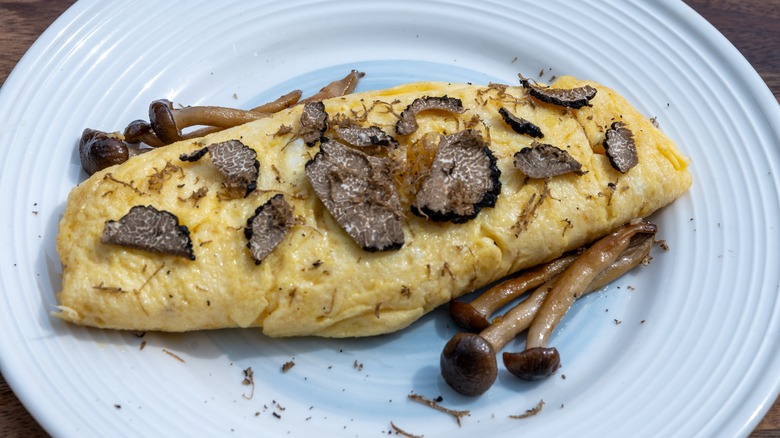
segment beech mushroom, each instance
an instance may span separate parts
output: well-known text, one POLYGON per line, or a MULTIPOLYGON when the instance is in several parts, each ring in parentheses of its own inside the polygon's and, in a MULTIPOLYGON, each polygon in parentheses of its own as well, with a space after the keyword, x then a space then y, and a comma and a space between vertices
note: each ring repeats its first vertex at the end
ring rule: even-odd
POLYGON ((172 102, 166 99, 152 101, 149 108, 150 125, 157 136, 164 144, 170 144, 182 139, 182 129, 193 126, 202 125, 219 128, 229 128, 260 119, 268 117, 270 114, 232 108, 213 106, 196 106, 174 109, 172 102))
POLYGON ((132 122, 126 127, 123 134, 126 142, 132 144, 144 143, 155 148, 165 146, 157 136, 148 122, 139 119, 132 122))
POLYGON ((524 271, 520 275, 500 283, 490 288, 475 299, 468 303, 455 299, 451 300, 449 306, 450 314, 455 323, 466 330, 479 331, 486 329, 490 324, 489 320, 492 314, 502 307, 531 289, 539 286, 568 267, 575 259, 576 255, 566 255, 552 261, 524 271))
POLYGON ((325 100, 330 98, 337 97, 352 93, 356 87, 360 78, 361 78, 366 74, 353 69, 349 74, 342 79, 332 82, 324 87, 317 93, 297 103, 306 103, 325 100))
POLYGON ((613 264, 621 260, 621 254, 631 245, 633 236, 645 234, 653 237, 657 230, 655 225, 645 222, 634 222, 626 225, 595 243, 579 256, 559 277, 554 286, 548 293, 530 325, 525 350, 517 353, 504 353, 503 358, 505 366, 511 373, 524 380, 538 380, 551 375, 559 366, 560 358, 555 347, 547 348, 546 344, 550 336, 573 302, 588 291, 590 285, 599 275, 613 264))
MULTIPOLYGON (((516 283, 526 290, 534 286, 525 286, 530 283, 539 284, 541 278, 544 283, 529 296, 502 316, 497 317, 492 323, 478 334, 470 333, 457 333, 444 347, 440 359, 442 377, 453 389, 462 394, 473 396, 480 395, 489 389, 497 377, 496 352, 532 324, 548 294, 555 288, 564 274, 553 273, 568 262, 571 270, 575 263, 566 256, 531 271, 527 277, 521 276, 519 281, 511 280, 506 281, 516 283)), ((578 297, 601 288, 630 270, 646 259, 654 242, 652 233, 639 235, 631 240, 631 244, 622 251, 584 287, 578 297)), ((546 376, 552 374, 558 367, 561 360, 556 349, 537 348, 527 353, 504 353, 503 358, 508 370, 514 374, 518 370, 516 366, 520 365, 523 373, 533 376, 546 376)), ((493 293, 496 303, 507 299, 500 293, 493 293)))
POLYGON ((79 145, 79 151, 80 161, 87 174, 91 175, 102 169, 127 161, 129 157, 129 150, 120 133, 107 133, 102 131, 86 128, 82 133, 79 145))

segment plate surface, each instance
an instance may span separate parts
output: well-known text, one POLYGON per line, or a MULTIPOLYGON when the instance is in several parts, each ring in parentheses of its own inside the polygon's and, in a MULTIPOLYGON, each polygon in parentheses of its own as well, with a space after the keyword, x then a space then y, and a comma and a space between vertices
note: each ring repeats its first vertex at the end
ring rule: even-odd
POLYGON ((7 212, 0 217, 0 359, 3 375, 34 416, 55 436, 129 435, 212 436, 375 436, 391 432, 391 422, 407 432, 427 436, 516 436, 519 430, 526 436, 746 436, 780 393, 779 208, 780 112, 776 101, 752 68, 720 34, 681 2, 576 2, 326 0, 193 2, 79 2, 54 23, 22 60, 0 91, 0 189, 7 212), (136 335, 71 326, 51 317, 61 273, 54 242, 69 190, 84 178, 75 149, 82 128, 115 130, 145 115, 149 101, 164 97, 181 104, 213 104, 249 108, 298 87, 308 94, 353 68, 366 72, 359 91, 419 80, 517 83, 517 72, 545 81, 564 73, 595 80, 619 91, 671 136, 693 160, 694 184, 690 192, 654 217, 671 251, 655 253, 653 264, 576 303, 553 338, 565 365, 552 379, 533 384, 518 383, 503 371, 491 391, 476 400, 457 395, 438 377, 438 353, 455 330, 444 311, 435 311, 400 333, 369 339, 267 339, 257 330, 136 335), (408 399, 410 393, 443 398, 442 406, 470 412, 459 427, 453 418, 408 399), (542 401, 546 402, 539 415, 521 420, 509 419, 542 401), (241 384, 248 367, 253 369, 254 386, 241 384), (296 365, 284 373, 281 366, 291 360, 296 365))

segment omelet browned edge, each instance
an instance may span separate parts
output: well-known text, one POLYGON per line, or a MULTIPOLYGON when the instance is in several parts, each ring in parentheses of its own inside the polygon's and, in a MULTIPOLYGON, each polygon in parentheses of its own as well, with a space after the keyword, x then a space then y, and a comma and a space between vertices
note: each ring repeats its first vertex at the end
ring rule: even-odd
POLYGON ((306 146, 299 137, 300 106, 242 126, 151 151, 95 174, 72 190, 59 226, 57 245, 63 269, 57 316, 73 323, 95 327, 143 331, 181 331, 235 327, 262 327, 263 333, 273 337, 311 335, 337 337, 378 335, 400 330, 438 306, 518 270, 544 262, 592 241, 634 218, 646 217, 681 196, 692 184, 687 160, 674 143, 616 92, 595 83, 562 76, 553 86, 568 89, 588 84, 599 90, 588 108, 567 109, 533 100, 523 88, 440 83, 417 83, 325 100, 331 122, 348 119, 392 133, 398 116, 416 97, 445 95, 461 99, 466 111, 459 115, 430 111, 418 115, 419 131, 408 136, 395 135, 401 146, 389 154, 398 164, 397 183, 405 212, 405 244, 397 251, 365 252, 348 237, 314 194, 303 168, 319 148, 306 146), (479 130, 489 142, 501 173, 502 189, 494 208, 484 208, 476 218, 464 224, 436 223, 414 215, 408 210, 413 198, 413 169, 429 139, 468 128, 479 130), (134 205, 149 205, 175 214, 190 231, 196 260, 100 243, 106 221, 120 219, 134 205), (583 164, 584 175, 569 174, 545 180, 528 179, 513 166, 513 155, 534 140, 511 131, 497 112, 501 106, 539 126, 545 134, 542 141, 564 149, 583 164), (246 198, 232 196, 208 158, 189 164, 178 158, 203 146, 235 138, 257 151, 260 164, 259 188, 246 198), (294 210, 295 224, 279 246, 258 266, 250 255, 243 229, 256 208, 280 192, 294 210), (612 168, 601 146, 607 128, 618 119, 633 131, 640 163, 623 175, 612 168))

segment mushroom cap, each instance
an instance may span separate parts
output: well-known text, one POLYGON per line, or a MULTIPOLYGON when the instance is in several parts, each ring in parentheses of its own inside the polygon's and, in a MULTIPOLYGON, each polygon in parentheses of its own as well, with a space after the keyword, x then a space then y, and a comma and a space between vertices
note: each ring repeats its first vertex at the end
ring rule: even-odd
POLYGON ((508 371, 520 379, 531 381, 543 379, 553 374, 560 367, 560 356, 556 348, 535 347, 519 352, 512 353, 508 352, 503 352, 503 362, 508 371))
POLYGON ((460 394, 471 396, 481 395, 489 389, 497 378, 497 366, 495 349, 489 342, 478 334, 468 333, 457 333, 445 346, 440 357, 441 374, 447 384, 460 394))
POLYGON ((479 332, 491 325, 486 316, 475 309, 470 303, 466 303, 457 299, 450 300, 449 307, 450 315, 453 320, 459 327, 475 332, 479 332))
POLYGON ((83 168, 87 174, 91 175, 98 171, 116 164, 121 164, 129 159, 129 150, 126 144, 115 134, 111 134, 101 131, 87 128, 83 131, 79 145, 79 150, 80 160, 83 168))
POLYGON ((166 99, 160 99, 152 102, 149 107, 149 118, 151 127, 157 136, 163 143, 168 144, 181 140, 181 132, 177 127, 175 118, 173 114, 173 106, 172 102, 166 99))

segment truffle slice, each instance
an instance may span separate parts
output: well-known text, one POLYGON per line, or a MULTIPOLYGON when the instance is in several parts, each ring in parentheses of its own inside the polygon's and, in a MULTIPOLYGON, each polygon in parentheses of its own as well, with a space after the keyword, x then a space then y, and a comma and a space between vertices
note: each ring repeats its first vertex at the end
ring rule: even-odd
POLYGON ((399 249, 404 243, 402 224, 403 216, 397 191, 392 179, 392 163, 389 159, 374 157, 335 141, 324 138, 321 143, 320 150, 306 165, 306 174, 315 192, 330 213, 351 238, 366 251, 381 251, 399 249))
POLYGON ((414 214, 437 221, 450 221, 454 223, 463 223, 476 217, 482 207, 494 207, 501 189, 500 172, 496 164, 496 159, 478 131, 466 130, 442 137, 430 170, 419 191, 411 208, 414 214))
POLYGON ((376 126, 371 126, 366 128, 362 128, 357 126, 350 126, 348 127, 340 127, 335 129, 338 136, 350 145, 358 147, 381 146, 388 146, 394 149, 398 147, 398 143, 393 137, 386 133, 380 128, 376 126))
POLYGON ((243 189, 246 197, 256 189, 259 172, 259 164, 256 151, 237 140, 230 140, 225 142, 213 144, 189 154, 180 155, 181 161, 196 162, 208 153, 217 169, 222 173, 226 180, 225 185, 229 188, 236 188, 243 189))
POLYGON ((401 135, 408 135, 414 133, 418 128, 416 117, 419 112, 430 110, 439 110, 459 114, 465 111, 460 99, 447 97, 448 96, 438 97, 423 96, 425 97, 415 99, 401 114, 395 128, 397 133, 401 135))
POLYGON ((621 122, 614 122, 609 130, 606 131, 606 137, 603 143, 604 148, 612 166, 621 173, 625 173, 631 168, 638 164, 638 156, 634 140, 632 131, 626 127, 625 123, 621 122))
POLYGON ((307 146, 313 146, 318 141, 320 141, 327 129, 328 119, 328 115, 325 111, 325 104, 321 101, 305 102, 300 119, 301 130, 300 134, 307 146))
POLYGON ((127 214, 117 221, 112 220, 106 221, 101 242, 107 244, 112 244, 145 250, 157 253, 166 254, 183 257, 195 260, 190 233, 187 227, 179 224, 179 218, 170 212, 158 210, 151 206, 133 206, 127 214))
POLYGON ((514 131, 520 134, 528 135, 535 138, 543 138, 544 135, 539 127, 531 122, 521 117, 516 116, 503 107, 499 109, 499 113, 502 117, 506 124, 510 126, 514 131))
POLYGON ((586 173, 581 170, 582 165, 566 151, 551 145, 534 142, 531 147, 526 147, 522 149, 514 155, 514 165, 530 178, 540 179, 557 176, 571 172, 582 174, 586 173))
POLYGON ((589 85, 570 89, 563 89, 544 87, 531 83, 529 80, 520 76, 522 86, 529 91, 530 95, 544 102, 569 108, 578 109, 584 106, 591 106, 589 102, 595 97, 597 90, 589 85))
POLYGON ((248 240, 247 246, 250 250, 256 264, 260 264, 274 249, 284 238, 287 233, 293 225, 293 215, 292 210, 282 194, 277 194, 255 210, 255 214, 248 219, 245 230, 245 235, 248 240))

